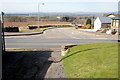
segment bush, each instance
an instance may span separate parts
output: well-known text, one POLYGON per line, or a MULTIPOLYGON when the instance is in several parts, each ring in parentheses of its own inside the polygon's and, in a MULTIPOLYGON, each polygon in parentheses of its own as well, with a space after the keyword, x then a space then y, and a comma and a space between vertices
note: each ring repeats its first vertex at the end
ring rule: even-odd
POLYGON ((28 26, 30 30, 31 29, 37 29, 39 27, 37 26, 28 26))
POLYGON ((63 18, 62 16, 62 21, 68 22, 72 22, 77 18, 74 17, 64 16, 63 18))
POLYGON ((107 29, 105 29, 100 33, 106 33, 107 29))
POLYGON ((112 34, 116 34, 118 32, 114 29, 112 32, 112 34))
POLYGON ((91 27, 90 24, 88 24, 83 27, 83 28, 88 29, 92 28, 91 27))
POLYGON ((5 27, 4 30, 6 32, 19 32, 19 28, 17 27, 5 27))

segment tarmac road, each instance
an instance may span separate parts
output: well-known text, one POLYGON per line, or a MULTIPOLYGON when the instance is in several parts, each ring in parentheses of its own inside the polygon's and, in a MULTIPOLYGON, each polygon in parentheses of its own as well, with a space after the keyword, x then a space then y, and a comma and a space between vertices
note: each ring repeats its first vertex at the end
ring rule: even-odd
POLYGON ((72 44, 80 44, 87 43, 102 42, 117 42, 117 38, 114 38, 114 35, 113 37, 109 36, 106 36, 93 33, 83 31, 79 30, 76 29, 72 27, 73 28, 61 28, 51 29, 46 31, 42 34, 37 35, 25 36, 15 36, 11 37, 13 36, 6 37, 6 48, 59 48, 63 45, 72 44))

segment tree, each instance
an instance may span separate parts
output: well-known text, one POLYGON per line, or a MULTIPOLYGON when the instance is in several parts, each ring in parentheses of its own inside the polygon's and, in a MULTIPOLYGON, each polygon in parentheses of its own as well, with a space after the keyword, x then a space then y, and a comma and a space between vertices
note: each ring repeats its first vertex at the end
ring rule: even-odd
POLYGON ((91 25, 91 21, 92 22, 90 18, 88 20, 87 18, 86 25, 89 24, 91 25))
POLYGON ((62 21, 68 22, 72 22, 77 18, 74 17, 64 16, 66 17, 62 17, 62 21))
POLYGON ((62 17, 62 21, 68 22, 69 18, 68 16, 64 16, 66 17, 62 17))

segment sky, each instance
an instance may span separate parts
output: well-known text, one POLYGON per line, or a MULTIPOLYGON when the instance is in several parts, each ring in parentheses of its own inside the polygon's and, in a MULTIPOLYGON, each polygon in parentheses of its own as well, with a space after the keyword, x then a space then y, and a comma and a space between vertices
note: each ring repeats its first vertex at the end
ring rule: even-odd
POLYGON ((118 11, 118 4, 119 0, 0 0, 0 10, 7 13, 27 13, 38 12, 38 3, 39 5, 39 12, 113 12, 118 11), (44 3, 44 5, 41 4, 44 3))

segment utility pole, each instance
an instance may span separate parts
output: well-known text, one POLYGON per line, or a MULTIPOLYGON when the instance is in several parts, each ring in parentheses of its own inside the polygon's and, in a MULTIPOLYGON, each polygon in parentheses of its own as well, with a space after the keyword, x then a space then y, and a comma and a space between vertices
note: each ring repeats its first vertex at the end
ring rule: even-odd
POLYGON ((2 48, 4 53, 5 51, 5 43, 4 30, 4 19, 3 15, 4 17, 4 12, 1 12, 1 21, 2 33, 2 48))
POLYGON ((39 6, 40 4, 38 2, 38 29, 39 27, 39 6))

